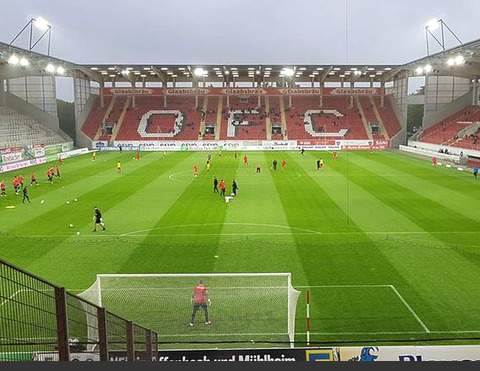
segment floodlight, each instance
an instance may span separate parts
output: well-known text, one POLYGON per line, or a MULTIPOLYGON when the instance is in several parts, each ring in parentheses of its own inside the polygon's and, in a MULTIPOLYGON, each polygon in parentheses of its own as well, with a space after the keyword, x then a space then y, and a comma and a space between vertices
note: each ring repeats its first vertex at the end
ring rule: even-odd
POLYGON ((124 75, 128 75, 130 72, 127 68, 125 71, 124 69, 121 73, 124 75))
POLYGON ((354 74, 358 76, 362 74, 362 72, 357 70, 356 71, 355 69, 354 74))
POLYGON ((419 75, 423 74, 423 68, 422 67, 418 67, 416 70, 416 73, 419 75))
POLYGON ((462 65, 463 64, 465 60, 463 56, 462 55, 458 55, 455 59, 455 63, 458 65, 462 65))
POLYGON ((294 71, 293 69, 289 68, 285 68, 283 73, 285 73, 283 74, 289 77, 293 76, 295 72, 294 71))
POLYGON ((13 65, 17 65, 19 62, 19 60, 17 56, 15 55, 13 55, 8 59, 8 63, 13 65))
POLYGON ((48 64, 46 68, 46 71, 52 73, 55 71, 55 67, 51 64, 48 64))
POLYGON ((429 64, 425 66, 424 69, 426 73, 428 73, 432 72, 433 68, 430 64, 429 64))
POLYGON ((256 73, 258 75, 262 72, 259 70, 257 70, 256 73))
POLYGON ((427 23, 426 28, 427 30, 431 31, 435 31, 440 28, 440 22, 437 18, 433 18, 427 23))
POLYGON ((60 67, 57 68, 57 72, 59 75, 63 75, 65 73, 65 69, 64 68, 60 66, 60 67))
POLYGON ((20 64, 21 66, 25 67, 29 65, 29 61, 24 57, 22 59, 21 57, 20 64))
POLYGON ((225 72, 226 75, 229 75, 230 72, 227 70, 225 72))
POLYGON ((45 31, 50 28, 50 24, 44 19, 42 17, 38 17, 38 18, 34 20, 35 27, 43 31, 45 31))
POLYGON ((205 75, 206 71, 205 73, 205 69, 204 71, 203 68, 197 68, 194 70, 194 74, 198 77, 202 77, 201 76, 205 75))
POLYGON ((454 66, 455 64, 455 59, 451 58, 447 61, 448 66, 454 66))

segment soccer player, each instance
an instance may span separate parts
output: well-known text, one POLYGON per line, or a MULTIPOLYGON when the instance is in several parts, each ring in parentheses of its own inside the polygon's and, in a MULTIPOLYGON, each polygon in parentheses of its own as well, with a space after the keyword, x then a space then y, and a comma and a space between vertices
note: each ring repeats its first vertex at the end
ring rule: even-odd
POLYGON ((122 165, 120 161, 117 163, 117 172, 120 173, 122 172, 122 165))
POLYGON ((60 169, 58 165, 56 167, 56 175, 55 176, 59 178, 61 177, 60 174, 60 169))
POLYGON ((26 200, 29 202, 27 203, 31 203, 30 198, 29 200, 28 189, 29 188, 25 187, 23 189, 23 199, 22 203, 25 204, 25 200, 26 200))
POLYGON ((243 159, 244 165, 245 166, 249 165, 248 164, 248 158, 246 154, 243 159))
POLYGON ((194 165, 194 177, 198 177, 199 169, 197 165, 194 165))
POLYGON ((319 159, 317 162, 317 170, 320 170, 321 166, 321 162, 319 159))
POLYGON ((437 157, 436 156, 432 158, 432 165, 433 167, 437 167, 438 161, 437 157))
POLYGON ((138 152, 137 150, 135 157, 136 161, 139 161, 141 157, 140 154, 139 150, 138 152))
POLYGON ((325 164, 323 159, 320 159, 320 168, 323 169, 324 169, 325 164))
POLYGON ((2 197, 6 197, 6 187, 5 180, 2 180, 0 183, 0 193, 1 191, 0 196, 2 197))
POLYGON ((277 160, 274 160, 273 163, 273 168, 275 172, 277 170, 277 166, 278 164, 277 160))
POLYGON ((305 151, 304 147, 303 149, 302 147, 301 153, 302 157, 304 155, 305 151))
POLYGON ((333 159, 336 161, 338 157, 337 151, 333 151, 333 159))
POLYGON ((21 188, 22 190, 24 187, 24 180, 25 180, 21 174, 18 179, 19 181, 19 185, 21 188))
POLYGON ((237 190, 239 189, 237 184, 235 180, 233 180, 232 185, 232 192, 235 197, 237 194, 237 190))
POLYGON ((237 151, 235 151, 234 154, 234 158, 237 159, 238 158, 237 153, 237 151))
POLYGON ((20 194, 19 193, 19 180, 17 176, 15 176, 13 180, 13 185, 16 195, 20 194))
POLYGON ((220 149, 219 154, 219 158, 222 158, 222 152, 220 149))
POLYGON ((256 168, 256 174, 260 174, 261 172, 261 167, 259 163, 256 168))
POLYGON ((210 161, 207 161, 206 167, 208 172, 210 169, 210 161))
POLYGON ((214 178, 213 183, 214 188, 213 191, 214 193, 218 193, 219 192, 218 185, 218 180, 215 176, 214 178))
POLYGON ((163 158, 166 158, 167 154, 166 151, 163 151, 163 158))
POLYGON ((476 166, 473 170, 473 174, 475 178, 475 179, 479 179, 477 178, 478 176, 479 168, 476 166))
POLYGON ((32 173, 31 176, 31 181, 30 186, 33 186, 33 184, 36 184, 38 187, 39 185, 37 181, 35 173, 32 173))
POLYGON ((221 197, 225 197, 226 185, 225 181, 223 180, 221 180, 220 185, 220 195, 221 197))
POLYGON ((96 228, 98 223, 103 229, 104 232, 106 230, 105 225, 103 221, 102 215, 99 209, 98 209, 96 205, 94 208, 94 227, 93 232, 96 232, 96 228))
POLYGON ((286 160, 283 160, 282 163, 282 169, 285 170, 286 168, 286 163, 287 165, 286 160))
POLYGON ((204 285, 203 280, 200 280, 199 284, 194 287, 192 295, 191 301, 193 305, 193 309, 191 321, 189 324, 192 327, 194 327, 195 318, 197 311, 201 308, 205 313, 205 325, 209 325, 212 323, 209 319, 209 314, 207 304, 211 305, 211 301, 209 297, 209 293, 207 287, 204 285))
POLYGON ((95 150, 92 154, 92 161, 96 161, 96 152, 95 150))

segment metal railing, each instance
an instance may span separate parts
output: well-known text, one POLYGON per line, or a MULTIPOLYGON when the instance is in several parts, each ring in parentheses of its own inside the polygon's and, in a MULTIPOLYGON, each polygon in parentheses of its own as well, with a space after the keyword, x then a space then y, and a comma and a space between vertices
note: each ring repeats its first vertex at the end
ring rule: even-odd
POLYGON ((69 361, 75 359, 84 359, 106 361, 113 359, 136 360, 152 360, 158 351, 158 337, 155 332, 133 323, 79 297, 68 292, 64 289, 10 264, 0 259, 0 361, 19 361, 32 360, 69 361))

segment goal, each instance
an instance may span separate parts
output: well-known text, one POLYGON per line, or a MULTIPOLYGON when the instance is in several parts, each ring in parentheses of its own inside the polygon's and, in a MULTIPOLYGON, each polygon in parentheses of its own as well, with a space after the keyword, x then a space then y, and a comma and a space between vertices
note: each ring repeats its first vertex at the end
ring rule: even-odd
POLYGON ((180 348, 179 344, 185 344, 189 349, 194 344, 222 344, 237 345, 246 344, 250 347, 254 344, 278 343, 280 347, 286 343, 293 346, 295 331, 295 314, 299 292, 293 288, 290 273, 273 273, 269 274, 129 274, 98 275, 95 283, 80 296, 116 314, 127 318, 141 325, 154 330, 159 334, 159 341, 165 344, 170 344, 175 348, 180 348), (211 324, 206 326, 204 310, 197 311, 194 328, 189 325, 192 319, 193 306, 191 302, 193 288, 198 284, 201 279, 208 289, 212 305, 208 307, 211 324))

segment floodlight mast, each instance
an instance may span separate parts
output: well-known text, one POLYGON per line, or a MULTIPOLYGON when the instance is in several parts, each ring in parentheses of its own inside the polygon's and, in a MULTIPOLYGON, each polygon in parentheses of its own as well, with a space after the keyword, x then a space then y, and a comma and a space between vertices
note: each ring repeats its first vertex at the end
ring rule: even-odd
POLYGON ((13 39, 9 45, 13 45, 16 40, 29 28, 29 51, 32 51, 48 33, 48 40, 47 55, 50 56, 51 49, 51 45, 52 27, 46 20, 41 17, 35 18, 31 18, 30 20, 22 29, 13 39), (44 31, 40 37, 35 41, 33 39, 33 30, 34 26, 40 30, 44 31))
POLYGON ((426 42, 427 50, 427 55, 430 56, 430 46, 429 37, 433 38, 436 42, 442 48, 442 52, 446 50, 445 31, 446 30, 457 40, 460 45, 463 45, 463 43, 457 35, 453 31, 444 21, 443 19, 439 19, 433 18, 435 19, 430 20, 425 27, 426 42), (440 29, 441 35, 441 41, 433 32, 437 30, 440 29))

